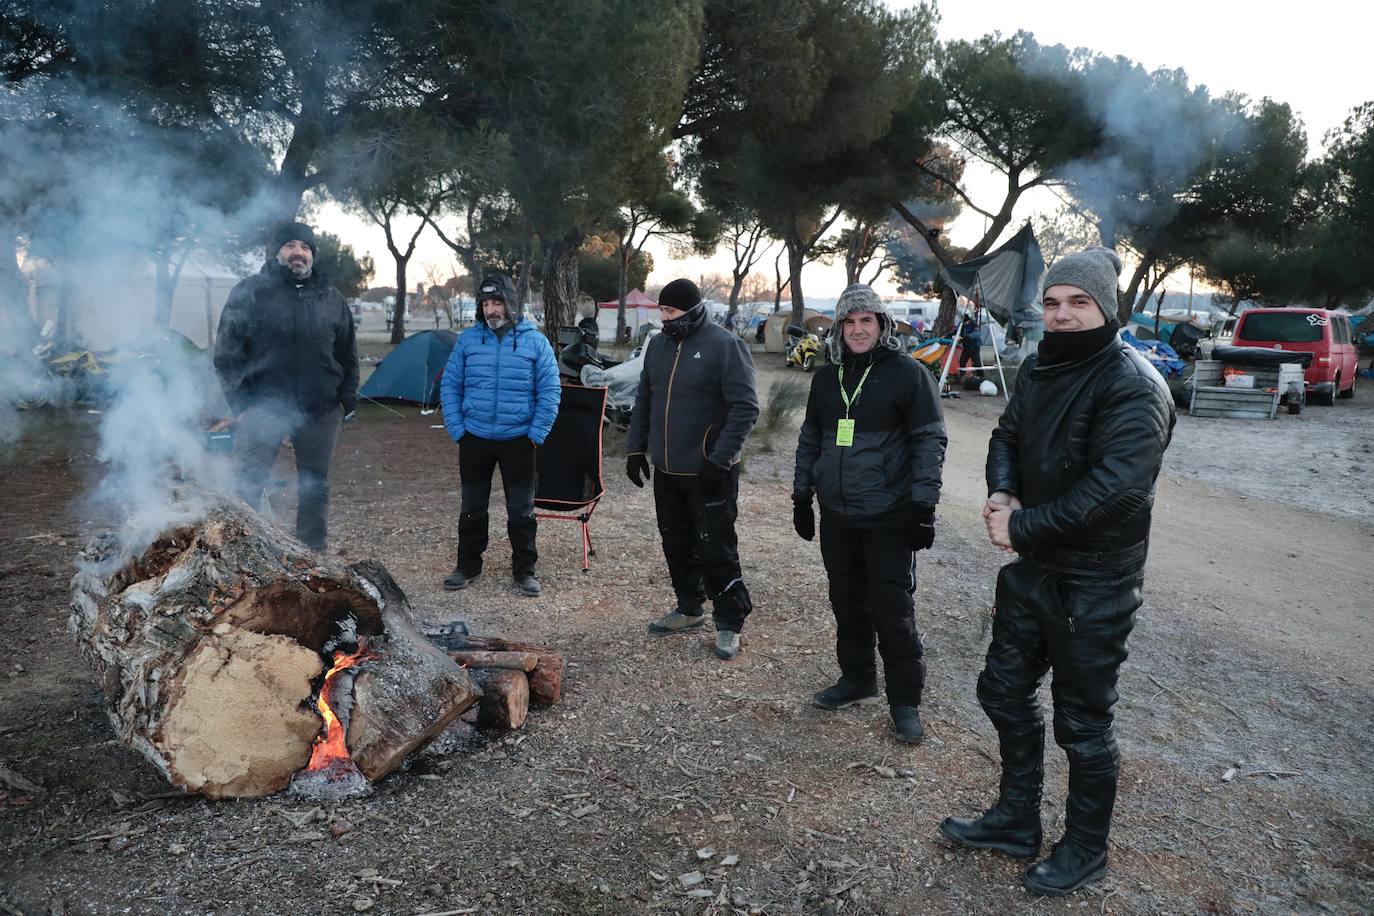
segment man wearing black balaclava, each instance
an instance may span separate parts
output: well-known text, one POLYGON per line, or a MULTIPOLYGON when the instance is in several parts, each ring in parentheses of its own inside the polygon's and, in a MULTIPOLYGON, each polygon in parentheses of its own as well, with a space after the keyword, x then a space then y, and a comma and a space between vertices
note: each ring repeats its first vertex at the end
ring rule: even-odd
POLYGON ((1141 598, 1155 483, 1175 420, 1172 398, 1157 370, 1119 338, 1115 310, 1121 259, 1107 248, 1090 248, 1057 261, 1046 274, 1042 299, 1046 332, 1037 353, 1022 366, 1014 395, 991 437, 986 469, 989 496, 982 512, 992 544, 1020 558, 1001 569, 997 582, 992 637, 977 690, 982 707, 998 731, 1002 769, 998 801, 979 818, 945 818, 941 832, 959 843, 1030 858, 1040 846, 1044 729, 1036 691, 1051 667, 1054 737, 1068 757, 1069 773, 1064 835, 1048 857, 1027 871, 1023 883, 1036 894, 1065 895, 1106 874, 1108 834, 1117 790, 1119 753, 1112 726, 1118 673, 1141 598))
POLYGON ((232 289, 222 312, 215 343, 214 364, 236 424, 235 451, 241 497, 256 507, 284 437, 291 439, 299 480, 296 532, 299 539, 318 551, 326 547, 330 467, 342 420, 356 405, 359 370, 353 317, 342 295, 314 268, 315 236, 308 225, 295 222, 276 227, 268 242, 268 260, 259 273, 240 282, 232 289))
POLYGON ((679 278, 664 287, 658 299, 664 332, 648 342, 627 443, 627 477, 640 488, 651 473, 658 526, 676 600, 676 608, 649 624, 649 632, 661 636, 702 627, 707 596, 712 600, 716 637, 715 654, 722 659, 733 659, 741 649, 739 635, 753 604, 742 577, 735 527, 739 482, 739 460, 742 447, 759 414, 752 359, 744 342, 707 318, 707 308, 695 283, 679 278))

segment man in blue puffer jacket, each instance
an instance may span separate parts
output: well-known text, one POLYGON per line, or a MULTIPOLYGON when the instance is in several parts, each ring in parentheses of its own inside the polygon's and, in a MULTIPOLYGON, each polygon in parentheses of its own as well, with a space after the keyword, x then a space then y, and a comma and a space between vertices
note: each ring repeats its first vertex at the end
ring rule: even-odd
POLYGON ((536 577, 535 449, 544 442, 555 420, 560 400, 560 386, 554 350, 535 323, 524 317, 511 278, 501 274, 489 274, 478 286, 476 324, 459 335, 441 378, 440 393, 446 431, 459 446, 461 500, 457 565, 443 583, 448 590, 462 589, 481 573, 483 554, 488 544, 488 511, 493 471, 499 465, 506 499, 514 587, 525 596, 537 596, 542 589, 536 577))

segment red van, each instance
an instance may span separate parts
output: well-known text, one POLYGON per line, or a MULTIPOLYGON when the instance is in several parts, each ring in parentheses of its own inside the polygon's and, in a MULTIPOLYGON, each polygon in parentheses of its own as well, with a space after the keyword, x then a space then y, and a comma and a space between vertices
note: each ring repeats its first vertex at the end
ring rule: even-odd
POLYGON ((1305 372, 1305 387, 1318 403, 1332 405, 1336 397, 1349 398, 1354 396, 1357 373, 1357 354, 1346 314, 1323 309, 1303 308, 1258 308, 1240 314, 1234 333, 1232 345, 1268 348, 1313 353, 1313 361, 1305 372))

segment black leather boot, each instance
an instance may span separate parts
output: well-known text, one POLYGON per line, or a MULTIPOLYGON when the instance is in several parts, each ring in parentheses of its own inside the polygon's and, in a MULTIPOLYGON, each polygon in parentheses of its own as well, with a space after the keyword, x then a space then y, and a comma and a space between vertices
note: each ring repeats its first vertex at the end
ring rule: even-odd
POLYGON ((946 818, 940 825, 941 832, 950 839, 967 846, 997 850, 1021 858, 1035 856, 1043 840, 1040 813, 1040 806, 1043 777, 1043 728, 1032 727, 1020 733, 999 731, 999 747, 1002 766, 998 801, 979 818, 946 818))
POLYGON ((979 818, 946 817, 940 825, 940 832, 949 839, 966 846, 996 850, 1021 858, 1031 857, 1040 849, 1042 834, 1038 804, 1031 809, 1000 800, 979 818))
POLYGON ((1027 871, 1022 884, 1029 890, 1038 894, 1053 896, 1064 896, 1105 875, 1107 866, 1107 852, 1105 848, 1090 849, 1067 837, 1055 844, 1050 856, 1027 871))
POLYGON ((1102 735, 1090 735, 1079 741, 1068 740, 1068 729, 1058 738, 1069 759, 1069 772, 1065 835, 1055 846, 1050 856, 1027 871, 1023 884, 1034 893, 1056 896, 1066 895, 1104 876, 1106 871, 1108 838, 1116 794, 1119 768, 1119 750, 1109 727, 1102 735))

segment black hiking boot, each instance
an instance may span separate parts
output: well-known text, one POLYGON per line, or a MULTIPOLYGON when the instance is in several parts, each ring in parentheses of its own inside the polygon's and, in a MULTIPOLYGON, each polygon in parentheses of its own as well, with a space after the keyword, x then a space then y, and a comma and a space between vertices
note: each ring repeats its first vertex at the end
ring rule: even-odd
POLYGON ((1026 872, 1023 883, 1026 888, 1034 893, 1051 896, 1065 896, 1106 875, 1107 853, 1105 848, 1098 850, 1090 849, 1066 837, 1056 843, 1049 857, 1035 865, 1026 872))
POLYGON ((843 676, 835 684, 813 695, 813 703, 818 707, 829 710, 839 710, 858 705, 875 705, 881 700, 875 683, 871 682, 859 684, 849 681, 843 676))
POLYGON ((978 818, 946 817, 940 825, 941 834, 964 846, 996 850, 1020 858, 1027 858, 1036 854, 1042 842, 1042 832, 1038 808, 1015 808, 1000 801, 978 818))
POLYGON ((919 716, 918 708, 914 706, 891 706, 890 710, 894 725, 897 740, 903 743, 913 745, 919 744, 923 740, 924 734, 923 726, 919 716))
POLYGON ((479 572, 471 573, 465 573, 461 568, 456 567, 450 575, 443 580, 443 587, 447 590, 459 590, 463 589, 481 574, 479 572))
POLYGON ((540 595, 542 591, 542 587, 540 583, 534 575, 530 573, 520 575, 514 575, 513 580, 514 586, 521 595, 527 597, 534 597, 540 595))

